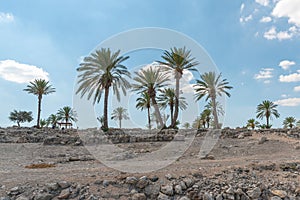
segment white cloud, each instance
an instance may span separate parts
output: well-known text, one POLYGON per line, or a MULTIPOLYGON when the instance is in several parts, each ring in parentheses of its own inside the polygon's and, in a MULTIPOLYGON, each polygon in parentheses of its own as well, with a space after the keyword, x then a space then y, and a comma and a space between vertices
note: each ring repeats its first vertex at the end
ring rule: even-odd
POLYGON ((282 94, 281 96, 282 98, 286 98, 290 95, 284 94, 282 94))
POLYGON ((271 82, 272 81, 268 79, 268 80, 263 81, 264 84, 270 84, 271 82))
POLYGON ((282 99, 274 102, 274 103, 279 105, 281 106, 285 106, 292 107, 299 106, 300 104, 300 98, 288 98, 286 99, 282 99))
POLYGON ((294 34, 290 32, 286 31, 283 31, 277 32, 275 27, 274 26, 270 28, 269 31, 268 31, 264 33, 264 37, 269 40, 278 39, 278 40, 282 40, 291 39, 292 38, 294 34))
POLYGON ((272 20, 272 18, 270 17, 262 17, 260 21, 260 22, 265 23, 271 22, 272 20))
POLYGON ((275 69, 271 68, 262 68, 259 72, 259 73, 254 75, 254 79, 258 80, 261 79, 269 79, 273 77, 272 71, 275 69))
POLYGON ((240 21, 241 23, 246 22, 247 22, 253 19, 253 17, 251 13, 249 16, 245 17, 240 17, 240 21))
POLYGON ((246 4, 242 3, 240 9, 241 14, 242 13, 245 7, 245 5, 246 4))
POLYGON ((287 70, 292 66, 296 64, 294 61, 284 60, 280 62, 279 65, 282 69, 287 70))
POLYGON ((294 89, 295 92, 300 92, 300 86, 295 86, 294 89))
POLYGON ((300 27, 300 1, 298 0, 281 0, 279 1, 278 1, 274 8, 272 12, 272 15, 279 18, 286 17, 288 18, 288 23, 293 24, 294 24, 299 27, 300 27))
POLYGON ((297 73, 293 73, 288 75, 280 75, 279 77, 279 81, 282 82, 299 82, 300 80, 300 70, 297 70, 297 73))
POLYGON ((276 33, 276 29, 277 28, 273 27, 269 29, 270 30, 264 33, 264 37, 269 40, 271 40, 276 39, 277 31, 276 33))
POLYGON ((263 6, 268 6, 269 4, 269 0, 255 0, 255 2, 263 6))
POLYGON ((47 80, 50 78, 48 78, 49 74, 42 69, 37 67, 33 65, 31 65, 19 63, 13 60, 3 60, 5 61, 0 61, 0 77, 8 81, 19 83, 27 83, 35 79, 39 78, 47 80))
POLYGON ((7 23, 15 21, 14 20, 14 18, 13 14, 9 13, 0 12, 0 23, 7 23))

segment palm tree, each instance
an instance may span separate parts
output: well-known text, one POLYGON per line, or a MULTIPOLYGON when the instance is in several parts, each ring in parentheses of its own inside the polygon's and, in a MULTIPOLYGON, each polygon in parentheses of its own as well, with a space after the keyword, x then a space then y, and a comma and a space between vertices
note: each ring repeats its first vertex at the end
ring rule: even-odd
POLYGON ((40 126, 40 120, 41 108, 42 96, 45 95, 56 92, 55 91, 55 88, 51 87, 53 86, 48 83, 50 82, 42 79, 36 79, 32 82, 30 82, 26 89, 23 90, 26 91, 30 94, 33 94, 37 96, 38 98, 38 100, 37 125, 36 125, 38 129, 40 126))
POLYGON ((127 113, 127 109, 126 109, 122 107, 117 107, 117 108, 113 110, 111 119, 118 120, 119 120, 119 128, 121 128, 121 123, 123 119, 128 120, 129 118, 129 117, 127 113))
POLYGON ((48 117, 47 122, 47 123, 52 125, 52 128, 55 128, 58 121, 58 116, 56 114, 52 114, 48 117))
MULTIPOLYGON (((216 105, 217 113, 218 116, 222 115, 222 117, 225 113, 221 104, 219 101, 216 101, 216 105)), ((213 111, 212 101, 210 99, 209 101, 205 106, 206 109, 209 109, 212 113, 213 111)))
POLYGON ((183 124, 183 126, 185 129, 189 129, 191 127, 190 123, 186 122, 183 124))
POLYGON ((202 122, 201 117, 198 116, 193 122, 192 124, 192 128, 198 129, 201 128, 202 124, 203 126, 202 122))
POLYGON ((205 124, 208 129, 210 125, 211 115, 210 117, 211 113, 211 110, 210 109, 206 109, 200 114, 200 118, 202 121, 202 123, 205 129, 205 124))
POLYGON ((40 127, 42 128, 48 125, 47 120, 43 119, 41 119, 40 122, 40 127))
POLYGON ((20 123, 29 122, 31 122, 33 120, 32 113, 31 111, 27 112, 28 111, 20 111, 14 110, 14 111, 10 113, 9 119, 12 121, 17 123, 18 127, 20 127, 20 123))
POLYGON ((259 121, 258 123, 255 119, 251 118, 253 119, 249 119, 247 122, 247 125, 245 125, 253 130, 256 129, 254 128, 259 126, 259 121))
POLYGON ((175 47, 170 49, 170 51, 165 50, 162 56, 163 62, 159 61, 158 62, 168 67, 166 68, 174 72, 176 85, 175 86, 175 97, 176 95, 175 102, 175 110, 173 118, 173 123, 172 121, 171 127, 175 127, 179 112, 180 84, 180 80, 182 77, 184 71, 187 70, 194 71, 198 71, 194 67, 199 64, 195 59, 194 57, 191 57, 191 51, 186 49, 185 47, 181 48, 177 48, 175 47))
POLYGON ((137 72, 135 72, 136 77, 132 79, 136 82, 131 86, 133 87, 133 91, 137 91, 139 94, 144 92, 148 93, 149 96, 151 100, 152 105, 154 106, 155 112, 156 117, 160 124, 160 127, 163 128, 164 124, 157 104, 156 97, 157 90, 160 88, 167 86, 167 82, 169 81, 168 75, 167 77, 166 74, 161 72, 161 69, 157 68, 154 69, 152 66, 146 69, 142 69, 137 72))
MULTIPOLYGON (((172 127, 174 119, 173 113, 176 100, 175 91, 173 88, 165 88, 163 89, 159 89, 160 94, 158 97, 158 103, 162 109, 164 109, 168 106, 169 106, 171 119, 171 127, 172 127)), ((187 102, 186 102, 184 97, 179 97, 179 107, 181 110, 185 110, 187 107, 187 102)))
POLYGON ((257 106, 257 112, 256 110, 257 115, 256 117, 260 119, 264 119, 262 118, 266 117, 266 123, 267 121, 266 128, 270 128, 269 120, 272 119, 273 114, 276 118, 279 118, 280 115, 276 109, 277 105, 272 102, 268 100, 265 100, 257 106))
POLYGON ((86 93, 89 100, 93 95, 93 103, 99 103, 104 90, 104 108, 103 114, 104 120, 102 129, 107 131, 108 127, 108 103, 109 91, 112 86, 113 91, 119 102, 120 100, 120 93, 119 91, 120 87, 124 95, 126 95, 126 89, 130 88, 130 83, 126 79, 126 77, 130 78, 130 74, 126 67, 123 65, 121 63, 129 58, 129 56, 124 57, 119 55, 121 50, 112 53, 110 49, 101 48, 101 50, 97 50, 89 56, 85 57, 79 68, 76 70, 80 73, 78 76, 79 80, 78 81, 79 87, 76 92, 76 94, 81 93, 82 98, 86 93))
POLYGON ((104 125, 104 117, 102 116, 98 116, 100 117, 97 117, 98 122, 101 124, 101 127, 105 126, 104 125))
POLYGON ((58 119, 59 120, 64 120, 65 122, 65 128, 67 128, 67 122, 68 124, 71 120, 72 121, 76 122, 77 120, 77 114, 75 110, 68 106, 66 106, 64 107, 59 109, 57 113, 58 119))
POLYGON ((136 107, 137 109, 141 109, 142 110, 147 109, 148 123, 148 128, 151 129, 151 119, 150 114, 151 100, 149 94, 147 92, 143 92, 140 97, 136 99, 137 102, 136 107))
POLYGON ((293 127, 295 126, 296 120, 294 117, 286 117, 283 122, 284 127, 294 128, 293 127))
POLYGON ((197 80, 196 82, 195 89, 196 95, 195 93, 196 100, 199 100, 205 96, 206 96, 206 102, 209 98, 211 100, 212 108, 212 112, 214 119, 214 128, 220 128, 218 117, 216 100, 217 96, 222 96, 223 92, 226 96, 230 97, 231 96, 229 92, 227 90, 233 89, 232 88, 232 86, 228 86, 229 82, 225 79, 221 80, 221 74, 217 75, 216 74, 215 72, 206 72, 200 76, 201 80, 197 80))

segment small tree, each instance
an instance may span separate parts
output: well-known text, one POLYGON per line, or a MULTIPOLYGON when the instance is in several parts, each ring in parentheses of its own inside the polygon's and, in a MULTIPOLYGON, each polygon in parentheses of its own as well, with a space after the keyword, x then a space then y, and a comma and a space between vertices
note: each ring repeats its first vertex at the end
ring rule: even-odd
POLYGON ((67 128, 67 123, 71 121, 72 121, 76 122, 77 120, 77 114, 75 110, 68 106, 66 106, 58 110, 57 117, 58 115, 58 120, 64 120, 65 122, 65 128, 67 128))
POLYGON ((28 111, 20 111, 14 110, 14 111, 10 113, 9 119, 12 121, 17 123, 18 127, 20 127, 20 123, 29 122, 31 122, 33 120, 32 113, 31 111, 27 112, 28 111))
POLYGON ((256 117, 260 119, 266 118, 266 129, 271 128, 271 125, 269 124, 270 118, 271 120, 274 115, 277 118, 279 118, 280 115, 276 108, 277 108, 277 105, 272 102, 268 100, 265 100, 257 106, 257 112, 256 110, 257 115, 256 117))
POLYGON ((191 126, 189 122, 185 122, 183 125, 183 126, 185 129, 189 129, 191 126))
POLYGON ((289 128, 293 128, 295 126, 296 120, 294 117, 286 117, 283 122, 284 128, 289 127, 289 128))
POLYGON ((49 125, 46 119, 41 119, 40 122, 40 127, 42 128, 49 125))
POLYGON ((129 118, 128 114, 127 113, 127 109, 126 109, 122 107, 119 107, 115 109, 114 108, 111 119, 118 120, 119 122, 119 128, 121 128, 122 124, 123 123, 121 123, 123 119, 128 120, 129 118))
POLYGON ((256 128, 254 127, 259 127, 259 121, 258 123, 255 119, 251 118, 253 119, 249 119, 247 122, 247 126, 246 124, 247 128, 251 128, 253 130, 256 128))
POLYGON ((56 114, 52 114, 48 117, 47 122, 48 125, 51 124, 52 128, 55 128, 58 121, 58 116, 56 114))

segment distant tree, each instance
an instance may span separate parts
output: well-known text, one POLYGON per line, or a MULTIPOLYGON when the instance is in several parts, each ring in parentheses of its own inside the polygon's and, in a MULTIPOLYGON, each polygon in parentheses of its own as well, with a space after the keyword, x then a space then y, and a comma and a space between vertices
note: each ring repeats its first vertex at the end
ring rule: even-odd
POLYGON ((17 123, 18 127, 20 127, 20 123, 29 122, 31 122, 33 120, 32 113, 31 111, 27 112, 28 111, 20 111, 14 110, 14 111, 10 113, 9 119, 12 121, 17 123))
POLYGON ((65 128, 67 128, 67 122, 68 124, 71 120, 72 121, 76 122, 77 120, 77 114, 75 110, 68 106, 66 106, 64 107, 59 109, 57 113, 58 119, 58 120, 62 120, 65 121, 66 125, 65 123, 65 128))
POLYGON ((283 122, 284 128, 289 127, 289 128, 293 128, 295 126, 296 120, 294 117, 286 117, 283 122))
POLYGON ((148 93, 147 92, 143 92, 140 97, 135 100, 137 101, 136 108, 142 110, 147 109, 148 123, 147 127, 150 129, 151 129, 151 118, 150 113, 151 103, 151 99, 148 93))
POLYGON ((247 122, 246 128, 247 126, 247 128, 251 128, 253 130, 256 128, 254 127, 259 127, 259 121, 258 123, 255 119, 251 118, 253 119, 249 119, 247 122))
POLYGON ((57 124, 58 120, 58 116, 55 114, 51 114, 47 119, 47 124, 51 124, 52 128, 55 128, 57 124))
POLYGON ((266 123, 266 128, 271 128, 270 123, 269 125, 269 120, 272 119, 272 116, 276 116, 274 117, 279 118, 280 115, 276 109, 277 105, 272 102, 268 100, 265 100, 257 106, 257 112, 256 110, 257 115, 256 117, 260 119, 263 119, 265 116, 266 120, 267 124, 266 123))
POLYGON ((48 125, 47 120, 45 119, 41 119, 40 122, 40 127, 42 128, 48 125))
POLYGON ((202 127, 202 121, 200 116, 199 116, 193 121, 192 126, 192 128, 198 129, 202 127))
POLYGON ((221 79, 221 74, 217 75, 216 74, 215 72, 206 72, 200 76, 201 80, 196 80, 196 84, 194 85, 195 89, 195 94, 196 100, 199 100, 206 96, 206 102, 209 98, 211 100, 212 108, 212 112, 214 119, 214 128, 218 128, 217 129, 221 128, 219 124, 217 108, 217 96, 222 96, 220 95, 224 94, 229 97, 231 96, 229 92, 227 90, 233 89, 232 88, 232 86, 228 86, 229 82, 225 79, 221 79))
MULTIPOLYGON (((225 113, 223 108, 220 102, 218 101, 216 101, 216 107, 218 116, 223 116, 225 113)), ((213 112, 213 104, 211 100, 205 105, 205 108, 210 110, 212 114, 213 112)))
POLYGON ((189 122, 185 122, 183 125, 183 126, 185 129, 189 129, 191 126, 189 122))
POLYGON ((129 118, 127 111, 128 110, 122 107, 117 107, 117 108, 113 110, 112 114, 111 119, 118 120, 119 122, 119 128, 122 128, 122 120, 125 119, 123 120, 128 120, 129 118))
POLYGON ((200 118, 202 122, 203 127, 205 128, 205 127, 209 128, 210 126, 211 116, 211 112, 213 112, 209 109, 205 109, 200 115, 200 118))

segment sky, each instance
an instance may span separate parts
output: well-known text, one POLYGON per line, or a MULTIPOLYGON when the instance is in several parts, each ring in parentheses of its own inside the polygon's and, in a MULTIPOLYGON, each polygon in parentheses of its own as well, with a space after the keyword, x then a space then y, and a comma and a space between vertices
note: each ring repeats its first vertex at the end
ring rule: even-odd
MULTIPOLYGON (((300 0, 237 0, 233 1, 203 0, 142 1, 134 0, 119 1, 113 0, 91 0, 87 1, 71 0, 57 1, 59 0, 29 1, 14 0, 8 1, 0 0, 0 92, 1 96, 0 111, 0 127, 13 126, 13 123, 8 120, 9 113, 15 109, 33 112, 33 116, 36 120, 37 100, 36 96, 27 93, 23 90, 29 82, 37 78, 47 79, 56 89, 55 93, 44 96, 42 102, 42 119, 46 118, 63 106, 72 106, 77 74, 76 70, 83 57, 87 56, 102 42, 114 35, 133 29, 149 27, 163 28, 179 32, 191 38, 204 48, 217 67, 223 78, 227 79, 234 88, 230 91, 231 97, 226 99, 225 117, 222 121, 224 126, 235 127, 240 127, 245 125, 248 119, 256 117, 256 106, 264 100, 270 100, 277 104, 280 118, 272 120, 273 127, 282 127, 282 122, 285 117, 292 116, 300 120, 299 108, 300 102, 300 0)), ((131 72, 142 66, 148 65, 161 58, 162 50, 144 50, 136 52, 131 52, 129 61, 125 63, 131 72)), ((147 124, 146 112, 136 111, 134 107, 136 96, 133 95, 122 101, 129 105, 128 110, 134 125, 143 127, 147 124)), ((186 73, 186 84, 192 84, 191 76, 195 79, 200 78, 195 74, 186 73)), ((110 111, 120 105, 111 97, 110 111)), ((101 103, 95 106, 96 115, 101 115, 102 107, 101 103)), ((206 102, 201 101, 196 104, 199 108, 199 113, 206 102)), ((190 105, 196 105, 192 98, 186 97, 190 105)), ((181 115, 189 115, 189 111, 183 111, 181 115)), ((34 121, 23 125, 28 126, 34 125, 34 121)), ((115 122, 111 121, 110 126, 118 126, 115 122)), ((187 120, 191 123, 191 119, 184 118, 183 123, 187 120)))

